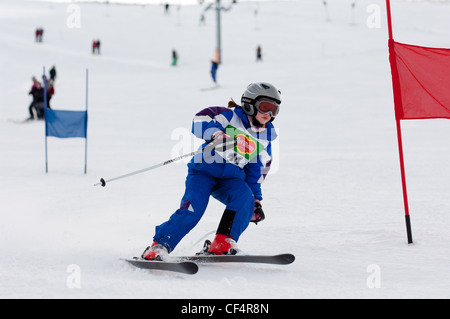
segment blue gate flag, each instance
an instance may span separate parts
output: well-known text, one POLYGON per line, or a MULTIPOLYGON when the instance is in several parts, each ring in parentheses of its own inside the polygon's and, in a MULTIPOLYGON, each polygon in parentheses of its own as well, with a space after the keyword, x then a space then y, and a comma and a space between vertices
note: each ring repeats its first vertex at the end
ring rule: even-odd
POLYGON ((60 138, 69 138, 76 137, 87 138, 87 111, 76 111, 60 110, 56 110, 45 108, 45 116, 44 114, 46 125, 46 136, 52 136, 60 138))

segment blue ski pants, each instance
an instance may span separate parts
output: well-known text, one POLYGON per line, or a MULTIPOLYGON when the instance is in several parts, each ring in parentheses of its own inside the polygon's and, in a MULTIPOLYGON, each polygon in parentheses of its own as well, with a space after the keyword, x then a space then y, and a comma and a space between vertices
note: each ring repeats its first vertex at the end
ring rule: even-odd
POLYGON ((195 227, 202 217, 207 207, 211 195, 226 206, 225 214, 233 213, 235 215, 231 219, 231 226, 228 234, 237 242, 240 236, 248 226, 253 214, 254 204, 254 199, 252 191, 246 182, 241 178, 230 178, 226 179, 216 178, 203 172, 198 172, 190 170, 186 180, 186 186, 185 193, 182 199, 180 208, 171 216, 169 220, 156 227, 154 241, 166 247, 170 253, 187 233, 188 233, 195 227))

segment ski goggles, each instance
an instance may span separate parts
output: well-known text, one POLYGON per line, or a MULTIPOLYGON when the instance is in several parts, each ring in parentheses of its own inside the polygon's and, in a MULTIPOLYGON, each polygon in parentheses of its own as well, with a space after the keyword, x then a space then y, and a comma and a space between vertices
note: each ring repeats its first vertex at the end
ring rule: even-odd
POLYGON ((273 117, 276 117, 279 112, 279 104, 272 100, 263 98, 263 99, 258 100, 255 104, 256 109, 261 113, 264 114, 269 114, 273 117))

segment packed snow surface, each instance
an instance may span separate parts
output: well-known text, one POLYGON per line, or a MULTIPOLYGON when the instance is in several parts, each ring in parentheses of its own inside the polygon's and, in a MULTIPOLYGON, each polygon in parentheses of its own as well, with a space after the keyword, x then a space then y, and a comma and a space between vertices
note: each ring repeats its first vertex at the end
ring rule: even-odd
MULTIPOLYGON (((329 1, 326 7, 320 0, 239 2, 222 13, 222 63, 217 74, 220 87, 215 88, 208 72, 216 43, 215 10, 205 11, 206 5, 171 5, 167 14, 161 5, 138 5, 1 0, 0 7, 0 58, 3 63, 0 81, 0 192, 2 207, 0 229, 0 298, 450 298, 450 265, 450 120, 402 121, 402 130, 414 245, 407 245, 387 41, 385 2, 381 0, 361 0, 352 8, 350 0, 329 1), (257 81, 271 82, 281 90, 283 99, 279 116, 274 123, 279 131, 273 167, 263 186, 265 220, 258 225, 251 224, 238 243, 243 252, 258 254, 289 252, 297 256, 295 263, 285 266, 244 264, 203 265, 195 276, 135 269, 119 259, 139 255, 151 243, 155 226, 165 221, 178 207, 184 191, 186 160, 108 184, 105 188, 93 185, 102 177, 107 179, 141 169, 196 149, 200 142, 189 134, 194 114, 207 106, 225 106, 231 97, 238 102, 247 84, 257 81), (39 78, 55 64, 57 72, 52 108, 67 110, 85 110, 85 70, 89 69, 87 171, 84 175, 85 139, 48 138, 48 174, 45 170, 45 122, 19 123, 28 116, 32 75, 39 78), (101 55, 91 54, 91 42, 101 39, 101 55), (36 27, 44 28, 43 43, 33 41, 36 27), (171 66, 172 49, 179 53, 178 66, 171 66), (256 46, 262 46, 263 62, 256 62, 256 46), (206 23, 199 23, 203 11, 206 23)), ((406 43, 434 47, 450 47, 450 5, 446 2, 391 1, 395 40, 406 43)), ((176 248, 172 255, 187 255, 199 251, 205 238, 211 238, 225 207, 213 199, 200 223, 176 248)), ((222 1, 227 8, 231 1, 222 1)))

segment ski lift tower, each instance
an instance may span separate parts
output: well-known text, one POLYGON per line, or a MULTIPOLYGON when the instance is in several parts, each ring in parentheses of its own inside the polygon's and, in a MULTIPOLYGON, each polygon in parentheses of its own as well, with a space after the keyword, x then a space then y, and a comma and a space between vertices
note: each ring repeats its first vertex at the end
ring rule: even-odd
POLYGON ((218 63, 220 65, 222 61, 221 54, 221 2, 220 0, 216 0, 216 5, 217 23, 217 41, 218 63))

